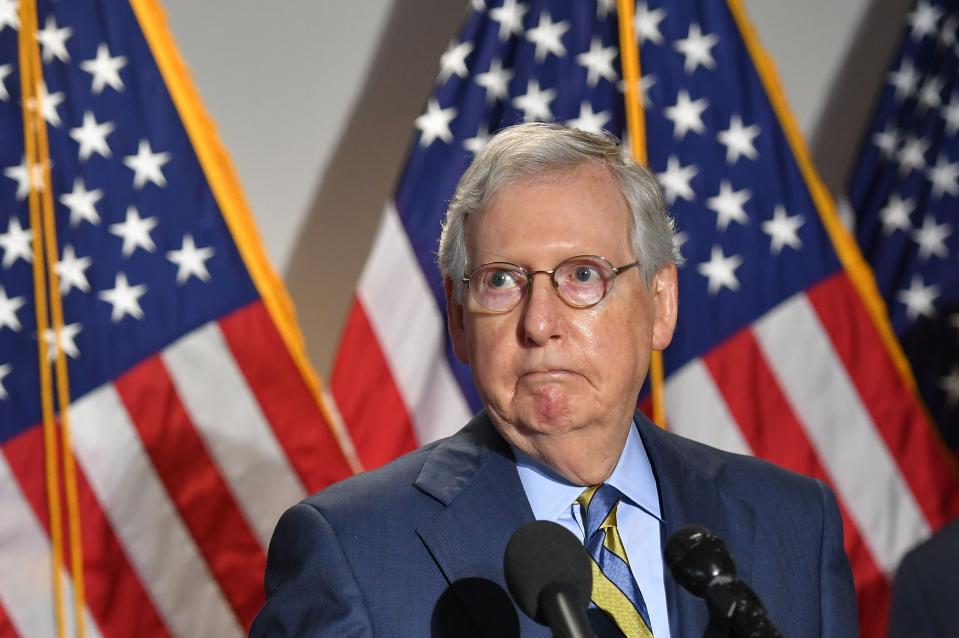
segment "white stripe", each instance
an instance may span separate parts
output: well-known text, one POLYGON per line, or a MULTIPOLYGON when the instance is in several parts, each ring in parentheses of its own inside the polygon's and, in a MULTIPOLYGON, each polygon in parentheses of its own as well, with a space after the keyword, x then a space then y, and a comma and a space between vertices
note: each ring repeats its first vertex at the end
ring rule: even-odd
POLYGON ((263 547, 267 548, 275 525, 283 511, 307 495, 304 485, 292 468, 269 423, 263 414, 248 384, 231 353, 217 323, 210 323, 188 334, 163 351, 161 357, 198 433, 206 444, 244 515, 263 547))
POLYGON ((909 548, 929 534, 929 527, 896 463, 877 430, 846 370, 833 349, 829 338, 805 295, 799 294, 788 300, 762 318, 754 327, 758 342, 791 407, 800 419, 827 472, 881 569, 888 575, 892 574, 902 556, 909 548))
MULTIPOLYGON (((25 638, 56 636, 51 573, 51 547, 45 530, 24 497, 4 456, 0 453, 0 553, 0 603, 18 634, 25 638)), ((73 593, 71 580, 65 568, 61 579, 65 607, 66 635, 74 636, 73 593)), ((91 638, 99 638, 101 634, 88 608, 84 608, 86 634, 91 638)))
POLYGON ((206 564, 158 477, 137 433, 111 383, 88 394, 72 406, 73 442, 78 461, 141 581, 163 618, 175 634, 183 636, 241 636, 243 632, 206 564))
POLYGON ((423 444, 454 433, 473 416, 460 388, 452 373, 445 355, 446 324, 403 228, 395 207, 389 203, 385 208, 371 254, 360 280, 357 292, 412 419, 418 442, 423 444))
POLYGON ((713 378, 700 358, 689 362, 669 377, 664 388, 666 409, 670 430, 688 438, 731 452, 743 454, 753 454, 733 417, 713 378))

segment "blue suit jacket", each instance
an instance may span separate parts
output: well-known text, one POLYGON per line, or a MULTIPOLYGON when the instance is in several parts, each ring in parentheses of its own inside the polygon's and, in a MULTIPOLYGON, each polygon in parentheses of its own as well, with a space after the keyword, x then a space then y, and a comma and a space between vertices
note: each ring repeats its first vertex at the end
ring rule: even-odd
MULTIPOLYGON (((517 610, 506 593, 502 556, 512 532, 533 518, 509 448, 483 412, 457 434, 413 452, 380 469, 339 482, 288 510, 279 521, 270 545, 265 584, 268 601, 252 625, 251 636, 550 636, 550 632, 517 610)), ((637 425, 658 481, 665 527, 664 538, 692 522, 705 525, 726 540, 736 560, 739 575, 762 599, 775 623, 790 638, 813 636, 845 637, 859 635, 851 572, 843 549, 841 521, 833 495, 825 485, 752 458, 726 453, 661 430, 637 413, 637 425)), ((672 637, 701 636, 708 618, 704 601, 690 596, 666 574, 666 589, 672 637)))

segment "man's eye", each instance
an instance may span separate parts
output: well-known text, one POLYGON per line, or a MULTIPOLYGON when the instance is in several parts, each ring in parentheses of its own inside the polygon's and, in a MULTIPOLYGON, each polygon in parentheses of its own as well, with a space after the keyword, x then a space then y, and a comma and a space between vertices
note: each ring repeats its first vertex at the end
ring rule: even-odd
POLYGON ((579 283, 596 283, 600 278, 599 272, 591 266, 582 265, 575 268, 573 275, 575 280, 579 283))
POLYGON ((499 270, 492 272, 488 278, 488 283, 491 288, 501 289, 510 287, 516 284, 514 275, 508 271, 499 270))

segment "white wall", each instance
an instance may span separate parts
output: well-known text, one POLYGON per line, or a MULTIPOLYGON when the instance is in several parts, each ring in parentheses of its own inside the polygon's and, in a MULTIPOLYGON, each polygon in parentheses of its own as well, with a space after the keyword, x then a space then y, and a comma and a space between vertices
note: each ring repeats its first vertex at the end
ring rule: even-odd
MULTIPOLYGON (((456 30, 468 4, 465 0, 165 0, 170 25, 207 106, 233 158, 273 263, 284 277, 296 303, 312 357, 321 374, 327 375, 349 304, 352 289, 364 261, 382 205, 390 193, 410 138, 412 123, 430 89, 439 56, 456 30)), ((828 185, 840 188, 896 39, 907 0, 745 0, 761 40, 777 64, 784 89, 828 185)))

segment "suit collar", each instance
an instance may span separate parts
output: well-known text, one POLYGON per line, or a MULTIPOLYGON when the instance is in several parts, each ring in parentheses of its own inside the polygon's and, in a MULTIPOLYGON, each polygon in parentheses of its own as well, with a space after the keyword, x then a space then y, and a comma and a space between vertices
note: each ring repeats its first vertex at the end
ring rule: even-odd
MULTIPOLYGON (((665 527, 663 542, 684 526, 692 524, 703 525, 725 540, 736 562, 738 577, 749 583, 752 568, 753 542, 755 531, 755 512, 751 505, 724 489, 724 474, 727 464, 724 456, 711 449, 661 429, 637 412, 636 421, 657 479, 665 527)), ((705 602, 689 594, 678 585, 666 568, 665 580, 672 636, 692 635, 703 630, 708 619, 705 602)))
MULTIPOLYGON (((485 592, 498 587, 507 592, 503 569, 503 556, 510 537, 518 527, 534 518, 519 479, 510 449, 484 413, 480 413, 463 430, 436 446, 429 455, 413 485, 445 505, 433 518, 416 529, 450 584, 481 581, 485 592)), ((486 600, 477 601, 475 596, 467 595, 474 587, 453 588, 462 603, 484 634, 492 636, 513 633, 503 628, 501 614, 490 613, 486 600)), ((515 609, 522 636, 548 635, 546 630, 515 609)))

